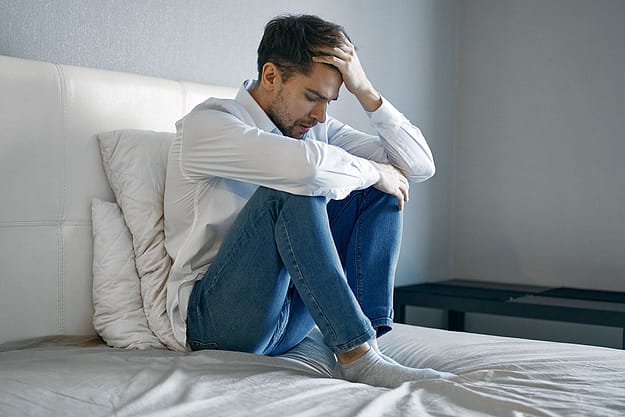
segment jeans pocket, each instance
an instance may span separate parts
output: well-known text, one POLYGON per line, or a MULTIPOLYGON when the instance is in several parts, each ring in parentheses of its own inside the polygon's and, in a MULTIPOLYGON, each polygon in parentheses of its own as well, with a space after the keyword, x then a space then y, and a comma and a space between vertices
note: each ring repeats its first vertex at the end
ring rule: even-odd
POLYGON ((212 342, 203 342, 192 340, 188 340, 188 343, 191 348, 192 351, 203 350, 222 350, 219 344, 212 342))

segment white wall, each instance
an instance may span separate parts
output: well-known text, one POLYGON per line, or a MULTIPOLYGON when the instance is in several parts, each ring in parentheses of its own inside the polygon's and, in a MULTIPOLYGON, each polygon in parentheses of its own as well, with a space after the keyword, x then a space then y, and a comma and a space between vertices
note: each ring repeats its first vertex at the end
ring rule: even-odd
MULTIPOLYGON (((406 210, 403 252, 397 278, 399 284, 445 278, 449 275, 452 157, 456 115, 456 71, 457 8, 455 0, 397 0, 390 4, 373 0, 320 0, 313 2, 298 0, 277 0, 270 2, 234 0, 178 1, 150 0, 122 2, 109 0, 62 0, 42 2, 37 0, 0 0, 0 54, 59 63, 130 72, 159 77, 225 85, 238 87, 243 79, 256 77, 256 51, 264 25, 271 17, 283 13, 314 13, 344 25, 358 47, 361 61, 377 88, 422 129, 431 144, 438 167, 438 174, 425 184, 412 187, 411 201, 406 210)), ((346 91, 342 91, 341 99, 329 109, 334 116, 361 129, 369 129, 368 121, 356 101, 349 98, 346 91)))

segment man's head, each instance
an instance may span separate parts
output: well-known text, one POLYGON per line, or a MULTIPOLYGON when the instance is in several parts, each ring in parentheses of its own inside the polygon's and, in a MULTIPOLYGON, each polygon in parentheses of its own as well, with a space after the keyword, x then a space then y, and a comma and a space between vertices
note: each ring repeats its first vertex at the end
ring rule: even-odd
POLYGON ((344 43, 344 39, 349 39, 343 27, 334 23, 326 21, 314 15, 285 15, 276 17, 266 24, 263 36, 258 48, 258 57, 257 61, 259 78, 261 78, 264 65, 269 62, 273 63, 280 70, 285 81, 296 73, 308 75, 312 69, 313 59, 316 50, 322 47, 339 47, 344 43))
POLYGON ((342 27, 315 16, 306 15, 282 16, 273 19, 266 25, 264 34, 258 49, 258 65, 259 77, 258 84, 250 93, 284 135, 300 140, 312 126, 325 121, 328 102, 338 99, 338 93, 343 81, 340 73, 334 66, 313 62, 312 57, 320 54, 319 49, 340 47, 348 39, 342 27))

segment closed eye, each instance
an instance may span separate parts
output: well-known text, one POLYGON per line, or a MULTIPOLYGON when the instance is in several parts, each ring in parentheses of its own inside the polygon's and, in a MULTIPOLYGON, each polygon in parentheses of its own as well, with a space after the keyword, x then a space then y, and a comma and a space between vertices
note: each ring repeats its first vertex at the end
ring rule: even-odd
POLYGON ((317 91, 312 89, 307 89, 307 91, 305 94, 306 99, 311 102, 326 101, 329 105, 332 101, 336 101, 338 99, 338 95, 336 98, 330 98, 326 97, 317 91))

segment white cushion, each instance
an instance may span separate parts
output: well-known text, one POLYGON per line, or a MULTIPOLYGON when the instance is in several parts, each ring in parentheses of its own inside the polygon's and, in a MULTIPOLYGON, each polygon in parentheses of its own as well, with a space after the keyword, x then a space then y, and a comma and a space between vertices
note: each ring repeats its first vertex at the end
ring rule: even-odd
POLYGON ((144 308, 149 326, 161 342, 171 349, 178 350, 185 350, 174 337, 166 311, 166 285, 172 262, 166 251, 164 241, 163 200, 167 158, 170 145, 174 137, 174 133, 136 130, 118 130, 99 134, 98 138, 104 169, 132 237, 144 308))
POLYGON ((94 309, 93 324, 96 331, 109 346, 133 349, 164 348, 149 328, 141 300, 139 278, 135 266, 135 259, 131 236, 117 204, 96 199, 92 200, 93 266, 93 299, 94 309))

